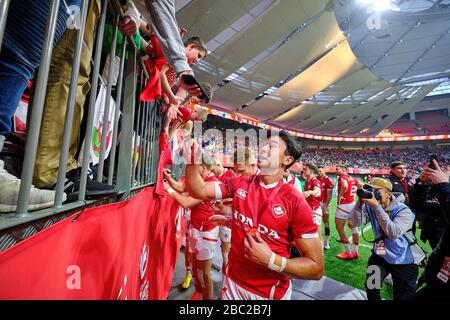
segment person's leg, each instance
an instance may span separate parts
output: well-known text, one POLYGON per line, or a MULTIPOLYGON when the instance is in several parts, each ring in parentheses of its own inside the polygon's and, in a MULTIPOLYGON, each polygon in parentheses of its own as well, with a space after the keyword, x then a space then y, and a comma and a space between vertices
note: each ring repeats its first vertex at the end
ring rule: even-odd
POLYGON ((189 288, 192 278, 192 257, 191 250, 189 244, 190 221, 191 220, 187 218, 187 214, 185 212, 185 251, 184 249, 185 263, 186 273, 185 278, 182 284, 182 288, 186 289, 189 288))
POLYGON ((211 277, 211 273, 212 259, 206 260, 198 260, 198 258, 196 262, 197 266, 198 277, 202 287, 203 299, 206 300, 212 300, 213 294, 213 283, 211 277))
POLYGON ((19 103, 21 97, 27 86, 30 77, 33 71, 31 68, 23 64, 12 55, 9 54, 7 49, 3 49, 0 58, 0 136, 4 136, 12 131, 12 119, 19 103))
POLYGON ((222 269, 225 270, 227 265, 228 265, 228 257, 231 247, 231 229, 227 227, 223 226, 222 225, 219 229, 219 235, 221 242, 221 248, 223 263, 222 269))
POLYGON ((353 252, 352 251, 353 258, 357 259, 359 256, 359 251, 358 253, 359 245, 359 233, 356 227, 355 228, 349 219, 347 222, 347 224, 350 230, 351 228, 352 234, 353 252))
POLYGON ((323 220, 325 229, 324 232, 325 233, 324 240, 324 248, 325 250, 329 250, 330 248, 329 242, 330 238, 330 232, 329 213, 329 208, 324 206, 322 207, 323 213, 323 220))
POLYGON ((394 300, 409 300, 413 299, 416 292, 417 285, 418 271, 418 266, 414 264, 409 265, 391 266, 393 282, 393 294, 394 300))
POLYGON ((384 260, 374 254, 369 257, 368 261, 365 284, 366 292, 368 300, 381 300, 380 290, 384 279, 388 273, 384 260))
POLYGON ((192 274, 194 281, 194 286, 195 290, 193 295, 194 299, 202 300, 203 298, 203 293, 201 281, 199 277, 200 277, 198 270, 196 254, 194 252, 191 256, 192 268, 192 274))
MULTIPOLYGON (((29 79, 39 64, 43 47, 49 11, 49 2, 37 0, 10 1, 2 49, 0 52, 0 135, 5 135, 11 131, 11 119, 15 112, 21 96, 26 88, 29 79)), ((64 6, 60 6, 55 31, 55 38, 53 44, 57 43, 67 27, 66 23, 69 16, 64 6)), ((82 0, 67 0, 67 5, 79 4, 82 0)))
POLYGON ((344 245, 346 251, 341 254, 337 255, 338 258, 349 259, 353 256, 352 255, 348 238, 345 232, 345 227, 347 219, 343 219, 336 217, 335 220, 336 228, 340 238, 340 242, 344 245))
POLYGON ((322 219, 322 209, 319 207, 314 213, 313 219, 314 217, 314 223, 317 225, 318 229, 319 238, 323 243, 323 238, 321 233, 322 219))
MULTIPOLYGON (((59 168, 60 153, 71 77, 73 58, 77 34, 76 30, 68 30, 63 36, 53 51, 52 62, 49 72, 48 86, 37 152, 33 183, 40 188, 53 184, 56 180, 59 168)), ((79 144, 80 132, 80 126, 83 116, 83 108, 87 95, 90 91, 89 79, 91 70, 91 58, 93 50, 95 34, 95 29, 100 13, 101 0, 91 0, 89 5, 83 41, 84 43, 81 56, 76 98, 67 166, 67 173, 78 167, 75 157, 79 144)))

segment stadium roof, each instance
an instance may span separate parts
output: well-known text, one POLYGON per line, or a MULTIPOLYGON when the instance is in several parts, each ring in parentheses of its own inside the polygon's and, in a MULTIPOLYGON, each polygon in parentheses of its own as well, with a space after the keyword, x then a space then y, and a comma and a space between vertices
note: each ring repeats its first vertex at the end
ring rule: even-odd
POLYGON ((304 132, 336 135, 349 135, 376 136, 419 103, 426 96, 450 93, 450 0, 282 0, 184 0, 176 1, 178 24, 190 30, 187 36, 198 35, 206 42, 211 53, 193 69, 201 80, 216 86, 212 104, 227 111, 239 112, 271 124, 304 132), (381 12, 375 10, 380 3, 390 6, 381 12))

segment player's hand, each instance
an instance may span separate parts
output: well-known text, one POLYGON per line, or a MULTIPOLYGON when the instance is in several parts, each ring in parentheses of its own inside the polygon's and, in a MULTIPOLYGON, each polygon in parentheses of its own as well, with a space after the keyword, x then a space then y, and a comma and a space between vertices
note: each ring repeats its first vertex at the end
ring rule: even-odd
POLYGON ((360 199, 360 201, 373 208, 374 208, 379 205, 379 203, 376 199, 374 195, 375 194, 372 194, 372 198, 368 199, 360 199))
POLYGON ((262 238, 259 232, 256 232, 254 237, 249 234, 247 234, 244 240, 244 257, 260 265, 267 266, 270 260, 271 254, 272 256, 272 251, 266 242, 262 238))
POLYGON ((188 75, 193 75, 194 77, 194 74, 192 70, 187 70, 189 71, 183 71, 178 74, 179 80, 180 78, 180 83, 181 87, 187 91, 191 96, 199 96, 201 95, 201 91, 199 87, 196 85, 189 85, 185 83, 182 76, 185 74, 188 75))
POLYGON ((163 181, 163 186, 165 191, 168 191, 171 187, 170 186, 167 182, 163 181))
POLYGON ((446 172, 442 171, 439 165, 436 160, 432 159, 433 163, 436 169, 431 169, 430 167, 426 167, 423 173, 425 174, 425 175, 428 179, 430 181, 434 184, 447 183, 449 182, 449 173, 444 173, 446 172))
POLYGON ((231 224, 232 220, 231 217, 222 215, 214 215, 209 218, 209 221, 216 224, 220 226, 225 226, 231 228, 231 224))
POLYGON ((214 208, 215 211, 223 215, 228 216, 232 216, 232 208, 228 206, 224 206, 221 202, 219 206, 218 207, 216 203, 216 206, 214 208))
POLYGON ((162 174, 163 172, 163 177, 166 181, 170 181, 172 179, 170 170, 166 169, 163 169, 162 174))
POLYGON ((303 194, 305 198, 307 198, 311 195, 311 191, 305 191, 303 194))

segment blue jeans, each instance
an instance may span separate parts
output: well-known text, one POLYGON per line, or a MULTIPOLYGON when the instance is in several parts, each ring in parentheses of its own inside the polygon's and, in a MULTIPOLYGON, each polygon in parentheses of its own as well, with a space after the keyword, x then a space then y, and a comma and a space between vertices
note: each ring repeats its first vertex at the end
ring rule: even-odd
MULTIPOLYGON (((11 133, 12 119, 22 95, 27 86, 29 79, 39 65, 41 55, 43 47, 50 2, 49 0, 22 0, 10 2, 6 26, 3 43, 0 54, 0 135, 11 133)), ((69 15, 63 0, 61 0, 53 44, 55 45, 67 28, 67 22, 69 15)), ((67 6, 75 5, 80 6, 81 0, 65 0, 67 6)))

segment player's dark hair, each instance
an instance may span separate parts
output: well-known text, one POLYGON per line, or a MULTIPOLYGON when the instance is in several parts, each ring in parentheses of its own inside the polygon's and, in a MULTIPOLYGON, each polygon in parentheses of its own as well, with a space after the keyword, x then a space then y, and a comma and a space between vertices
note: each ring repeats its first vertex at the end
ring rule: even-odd
POLYGON ((290 134, 284 131, 279 131, 279 136, 285 143, 287 145, 285 155, 293 156, 294 160, 290 164, 285 167, 285 169, 289 169, 297 160, 299 160, 302 154, 302 145, 300 141, 290 134))

